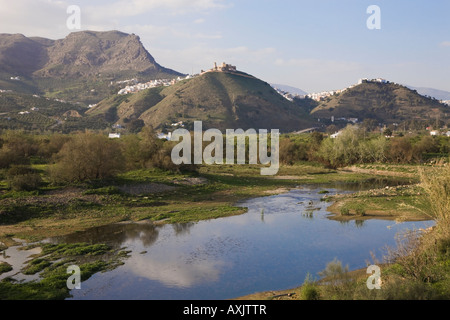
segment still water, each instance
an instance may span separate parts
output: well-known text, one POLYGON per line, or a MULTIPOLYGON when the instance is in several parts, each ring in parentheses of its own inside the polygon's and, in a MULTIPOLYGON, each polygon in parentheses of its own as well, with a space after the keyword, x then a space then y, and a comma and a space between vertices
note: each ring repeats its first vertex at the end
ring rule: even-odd
MULTIPOLYGON (((325 268, 326 264, 336 258, 351 269, 364 268, 371 259, 371 252, 381 260, 386 246, 395 247, 395 235, 402 230, 430 227, 433 222, 419 222, 397 223, 393 221, 372 220, 342 223, 326 218, 329 214, 326 209, 331 204, 319 200, 323 197, 320 187, 298 188, 284 194, 253 199, 237 204, 249 208, 248 213, 238 216, 194 223, 156 226, 148 222, 119 224, 94 229, 50 241, 55 242, 78 242, 107 243, 117 248, 127 248, 131 253, 125 264, 112 271, 96 274, 81 284, 81 290, 72 290, 73 299, 132 299, 171 300, 191 299, 196 300, 227 299, 262 291, 294 288, 303 283, 308 273, 317 279, 317 273, 325 268)), ((340 189, 327 189, 331 194, 344 191, 340 189)))

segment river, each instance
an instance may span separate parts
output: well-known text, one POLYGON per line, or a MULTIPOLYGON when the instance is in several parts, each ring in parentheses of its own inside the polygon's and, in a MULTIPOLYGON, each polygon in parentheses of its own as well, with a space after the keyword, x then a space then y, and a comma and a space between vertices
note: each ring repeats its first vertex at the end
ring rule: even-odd
MULTIPOLYGON (((228 299, 262 291, 288 289, 301 285, 309 273, 314 278, 318 278, 317 273, 325 268, 327 263, 336 258, 351 269, 363 268, 372 262, 371 253, 381 260, 387 246, 396 247, 395 237, 397 233, 407 229, 425 228, 431 226, 433 222, 410 222, 398 223, 394 221, 376 220, 341 222, 328 219, 328 203, 320 200, 323 196, 320 192, 325 187, 314 186, 295 189, 283 194, 251 199, 236 205, 248 208, 248 212, 243 215, 184 224, 162 225, 158 226, 148 222, 116 224, 92 229, 64 237, 49 239, 50 242, 61 242, 74 243, 78 242, 107 243, 115 247, 130 250, 130 257, 125 260, 125 264, 111 271, 95 274, 81 285, 81 290, 71 290, 72 299, 193 300, 228 299)), ((332 194, 352 191, 339 188, 333 189, 325 188, 332 194)))

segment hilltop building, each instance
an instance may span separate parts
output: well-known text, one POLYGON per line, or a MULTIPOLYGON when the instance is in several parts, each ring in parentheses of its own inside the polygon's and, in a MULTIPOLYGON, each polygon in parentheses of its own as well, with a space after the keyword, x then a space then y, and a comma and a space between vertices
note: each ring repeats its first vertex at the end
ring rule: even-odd
POLYGON ((358 84, 367 83, 379 83, 386 84, 390 82, 382 78, 373 79, 363 78, 364 79, 359 79, 358 84))
POLYGON ((230 64, 226 64, 224 61, 219 67, 215 61, 213 68, 207 71, 206 72, 202 70, 201 72, 202 74, 208 72, 237 72, 237 67, 230 64))

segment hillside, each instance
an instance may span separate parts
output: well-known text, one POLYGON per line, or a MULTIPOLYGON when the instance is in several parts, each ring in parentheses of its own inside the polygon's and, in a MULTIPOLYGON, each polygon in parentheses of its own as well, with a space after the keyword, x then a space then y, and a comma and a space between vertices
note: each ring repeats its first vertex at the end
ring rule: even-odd
POLYGON ((142 44, 138 36, 116 31, 101 32, 87 31, 70 33, 66 38, 57 40, 34 37, 28 37, 18 34, 0 34, 0 89, 8 89, 20 92, 43 94, 61 99, 81 101, 87 103, 95 103, 111 94, 110 81, 118 81, 135 77, 145 80, 164 78, 173 78, 182 74, 159 65, 142 44))
POLYGON ((62 132, 68 132, 76 130, 93 129, 103 129, 108 127, 108 123, 101 117, 83 117, 86 109, 78 104, 69 103, 64 101, 47 98, 34 95, 8 92, 0 92, 0 129, 38 130, 43 131, 48 130, 62 132))
POLYGON ((141 119, 147 124, 159 129, 171 129, 171 124, 181 121, 190 129, 195 120, 202 120, 204 128, 217 128, 221 130, 236 128, 249 129, 279 129, 283 132, 310 127, 312 122, 308 114, 281 96, 267 83, 241 72, 228 73, 224 72, 210 72, 194 78, 182 81, 170 87, 156 88, 125 96, 117 96, 104 100, 88 112, 89 115, 103 115, 111 121, 113 116, 115 121, 124 124, 134 119, 141 119))
POLYGON ((383 123, 390 123, 399 122, 407 120, 429 120, 444 119, 448 118, 450 110, 445 105, 441 104, 438 100, 423 96, 419 94, 415 91, 401 85, 393 83, 385 83, 367 82, 356 86, 336 95, 323 99, 311 113, 313 117, 330 119, 333 115, 336 119, 341 117, 350 118, 357 118, 361 120, 367 118, 375 119, 383 123))

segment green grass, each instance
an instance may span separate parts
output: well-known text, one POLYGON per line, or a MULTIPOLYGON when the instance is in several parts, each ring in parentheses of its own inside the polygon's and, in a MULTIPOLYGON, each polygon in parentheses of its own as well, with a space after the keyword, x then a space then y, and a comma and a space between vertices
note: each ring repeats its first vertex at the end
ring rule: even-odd
POLYGON ((8 272, 12 270, 12 266, 5 262, 0 262, 0 275, 4 273, 8 272))
MULTIPOLYGON (((271 193, 306 184, 323 184, 322 194, 336 184, 355 183, 363 183, 374 179, 374 175, 330 170, 313 163, 299 163, 293 166, 282 166, 277 177, 264 177, 260 175, 260 166, 233 166, 221 165, 200 167, 198 174, 189 174, 175 173, 154 169, 130 171, 106 182, 77 185, 81 190, 77 199, 54 203, 44 194, 50 190, 64 192, 64 187, 43 189, 39 192, 21 193, 5 191, 1 200, 5 204, 2 208, 0 218, 3 224, 10 224, 5 230, 0 224, 0 239, 22 238, 31 241, 37 241, 53 236, 71 233, 93 227, 121 221, 133 221, 148 220, 160 223, 182 223, 238 215, 246 212, 246 208, 235 207, 234 204, 239 200, 267 195, 271 193), (161 183, 177 188, 166 192, 134 195, 121 192, 117 187, 145 183, 161 183), (208 183, 194 185, 179 184, 186 179, 199 177, 206 178, 208 183), (42 202, 46 198, 48 203, 42 202)), ((83 257, 80 263, 85 276, 116 266, 117 260, 112 261, 101 258, 110 255, 121 256, 120 252, 111 252, 111 248, 104 244, 65 244, 53 245, 45 244, 43 248, 43 253, 33 259, 23 271, 28 274, 39 274, 44 278, 39 283, 16 283, 6 280, 0 282, 0 299, 26 298, 61 299, 67 297, 68 292, 65 287, 67 262, 83 257)), ((416 198, 412 189, 398 189, 395 194, 359 194, 347 204, 349 212, 364 216, 368 208, 360 204, 370 202, 377 206, 383 206, 384 210, 393 209, 401 203, 415 204, 416 198), (387 196, 394 200, 386 201, 387 196)), ((304 296, 316 297, 316 288, 304 296)), ((45 175, 45 164, 36 166, 45 175)), ((398 178, 386 176, 385 180, 393 180, 398 178)))
POLYGON ((127 257, 128 252, 115 250, 106 245, 100 244, 94 245, 79 243, 77 244, 46 244, 42 246, 42 253, 32 259, 22 272, 25 274, 35 274, 40 272, 41 279, 28 282, 22 282, 18 283, 10 278, 0 281, 0 300, 60 300, 70 297, 70 293, 67 287, 67 281, 68 277, 67 268, 70 265, 79 265, 81 273, 81 280, 84 281, 88 279, 95 273, 113 269, 122 264, 124 259, 127 257), (89 261, 85 260, 90 257, 96 258, 89 261))

